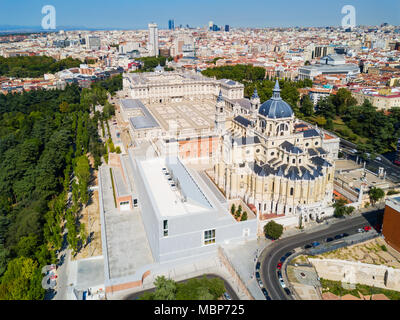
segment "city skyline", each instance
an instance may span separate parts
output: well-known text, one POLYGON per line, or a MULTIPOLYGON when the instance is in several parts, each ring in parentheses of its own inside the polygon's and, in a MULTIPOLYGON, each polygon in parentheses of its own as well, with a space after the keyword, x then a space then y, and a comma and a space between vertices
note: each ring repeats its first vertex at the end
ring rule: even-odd
POLYGON ((105 0, 79 2, 72 0, 67 3, 57 0, 48 3, 41 1, 30 1, 24 0, 16 1, 4 0, 1 6, 0 17, 2 25, 23 26, 39 26, 44 15, 40 12, 43 6, 49 4, 56 8, 57 16, 57 26, 82 27, 92 29, 146 29, 149 22, 156 22, 160 29, 168 29, 168 20, 173 19, 176 26, 188 24, 192 27, 202 27, 207 25, 210 20, 220 27, 227 24, 235 28, 247 27, 252 28, 275 27, 311 27, 340 26, 343 16, 341 12, 342 7, 349 4, 354 6, 356 10, 357 25, 379 25, 384 22, 394 25, 400 25, 400 3, 389 0, 383 0, 379 2, 371 0, 359 0, 350 2, 344 1, 337 1, 326 4, 322 7, 315 5, 315 1, 306 0, 299 3, 293 0, 288 0, 285 4, 269 1, 253 0, 247 1, 245 5, 237 0, 229 1, 222 0, 215 2, 208 0, 197 3, 189 3, 179 0, 171 1, 167 3, 157 0, 150 3, 141 3, 137 1, 116 0, 111 7, 105 0), (248 9, 243 10, 243 6, 248 9))

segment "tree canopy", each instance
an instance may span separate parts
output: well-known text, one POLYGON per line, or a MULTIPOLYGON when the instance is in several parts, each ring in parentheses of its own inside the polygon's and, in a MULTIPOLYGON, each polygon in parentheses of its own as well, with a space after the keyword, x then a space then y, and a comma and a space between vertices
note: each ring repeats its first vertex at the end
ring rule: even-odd
POLYGON ((267 237, 272 239, 275 240, 279 239, 282 236, 283 232, 283 226, 279 224, 272 220, 264 226, 264 232, 266 236, 267 237))
POLYGON ((104 145, 99 137, 97 129, 104 116, 93 109, 94 103, 105 103, 108 94, 99 82, 95 88, 82 90, 76 85, 67 86, 64 90, 42 90, 4 95, 0 93, 0 283, 0 299, 42 299, 44 294, 41 284, 41 268, 45 265, 57 262, 56 252, 61 249, 64 230, 68 230, 68 244, 76 251, 86 240, 85 226, 80 224, 78 215, 81 204, 85 205, 89 200, 88 188, 91 172, 88 155, 94 158, 94 170, 101 162, 101 158, 104 153, 104 145), (76 179, 78 194, 71 209, 67 205, 67 195, 71 188, 74 194, 74 183, 76 179))
POLYGON ((44 56, 27 56, 11 57, 5 58, 0 56, 0 76, 5 76, 21 78, 34 78, 43 76, 43 74, 48 73, 55 73, 62 70, 80 66, 83 62, 78 59, 74 59, 70 57, 58 61, 52 57, 44 56))

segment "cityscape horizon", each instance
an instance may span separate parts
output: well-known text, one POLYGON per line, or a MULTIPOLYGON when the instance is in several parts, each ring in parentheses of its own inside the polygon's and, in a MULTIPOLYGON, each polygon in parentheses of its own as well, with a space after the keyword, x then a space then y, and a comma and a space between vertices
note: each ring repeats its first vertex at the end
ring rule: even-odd
MULTIPOLYGON (((218 26, 228 24, 233 28, 242 28, 261 29, 265 28, 322 27, 339 27, 343 16, 341 10, 348 3, 339 1, 322 6, 315 6, 315 1, 307 0, 300 2, 292 0, 284 4, 267 1, 251 0, 245 3, 248 10, 242 11, 241 2, 220 0, 216 2, 206 1, 201 4, 183 5, 182 1, 172 1, 167 5, 158 0, 151 3, 145 4, 134 1, 128 2, 115 0, 112 7, 105 1, 86 1, 82 3, 72 0, 68 6, 61 1, 53 1, 52 5, 57 10, 57 25, 65 26, 70 30, 78 30, 82 28, 89 30, 142 30, 147 28, 147 22, 156 22, 160 29, 168 29, 168 19, 174 19, 176 27, 188 25, 193 28, 201 28, 207 25, 209 20, 214 21, 218 26), (213 7, 212 14, 207 9, 213 7)), ((379 2, 370 0, 357 0, 350 3, 357 11, 357 26, 376 26, 386 22, 392 25, 400 25, 400 4, 390 0, 384 0, 379 2)), ((41 12, 42 5, 31 1, 20 0, 17 5, 9 0, 5 0, 0 6, 0 20, 2 24, 0 30, 9 27, 20 29, 32 28, 36 30, 43 16, 41 12)))

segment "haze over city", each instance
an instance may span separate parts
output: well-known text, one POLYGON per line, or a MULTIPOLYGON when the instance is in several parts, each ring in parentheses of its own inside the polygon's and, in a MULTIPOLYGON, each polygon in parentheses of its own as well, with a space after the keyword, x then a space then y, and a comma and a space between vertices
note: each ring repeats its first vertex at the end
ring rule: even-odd
POLYGON ((400 2, 391 0, 384 0, 326 1, 322 4, 314 0, 306 0, 302 1, 292 0, 283 1, 257 0, 242 1, 236 0, 222 0, 214 1, 210 0, 196 1, 176 0, 166 1, 162 0, 148 1, 139 1, 117 0, 112 2, 104 0, 66 1, 62 0, 46 1, 16 0, 18 1, 2 0, 0 6, 0 25, 39 26, 42 18, 41 9, 44 5, 53 5, 57 11, 57 25, 65 26, 107 29, 113 28, 120 29, 145 29, 149 20, 158 23, 160 28, 167 28, 167 21, 171 18, 175 19, 177 25, 189 25, 193 27, 203 27, 210 19, 219 25, 228 24, 234 27, 279 27, 336 26, 340 25, 342 17, 341 10, 344 5, 353 5, 357 11, 357 24, 364 25, 377 25, 383 22, 394 24, 400 24, 400 2))

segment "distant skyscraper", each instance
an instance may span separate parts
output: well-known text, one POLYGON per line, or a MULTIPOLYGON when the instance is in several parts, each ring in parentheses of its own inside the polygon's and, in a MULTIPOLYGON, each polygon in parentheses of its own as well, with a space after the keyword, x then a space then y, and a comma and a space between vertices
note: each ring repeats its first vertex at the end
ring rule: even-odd
POLYGON ((175 28, 174 24, 174 20, 170 19, 172 20, 169 20, 168 25, 169 30, 174 30, 175 28))
POLYGON ((153 56, 158 56, 159 54, 158 32, 158 28, 157 24, 153 23, 152 23, 148 25, 149 29, 149 43, 148 47, 150 55, 153 56))
POLYGON ((214 23, 211 29, 213 31, 220 31, 221 29, 216 25, 214 23))
POLYGON ((230 29, 229 25, 225 25, 225 32, 229 32, 230 30, 230 29))
POLYGON ((210 21, 209 24, 209 30, 212 30, 213 29, 213 25, 214 25, 213 21, 210 21))
POLYGON ((91 35, 88 35, 86 38, 86 43, 87 49, 94 50, 99 50, 101 46, 101 42, 100 37, 91 35))

